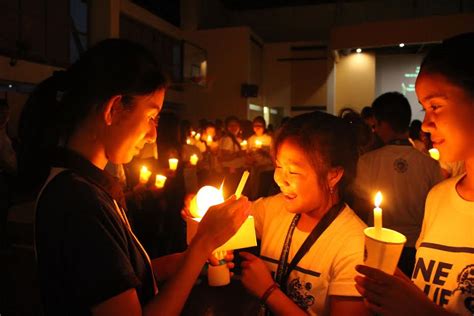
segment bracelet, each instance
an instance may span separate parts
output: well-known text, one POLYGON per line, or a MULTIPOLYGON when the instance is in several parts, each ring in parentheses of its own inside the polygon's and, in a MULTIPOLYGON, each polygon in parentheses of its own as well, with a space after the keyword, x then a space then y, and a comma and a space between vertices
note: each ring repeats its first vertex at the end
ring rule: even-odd
POLYGON ((260 299, 260 303, 261 305, 265 305, 269 297, 275 289, 279 287, 278 283, 274 282, 264 293, 261 297, 260 299))

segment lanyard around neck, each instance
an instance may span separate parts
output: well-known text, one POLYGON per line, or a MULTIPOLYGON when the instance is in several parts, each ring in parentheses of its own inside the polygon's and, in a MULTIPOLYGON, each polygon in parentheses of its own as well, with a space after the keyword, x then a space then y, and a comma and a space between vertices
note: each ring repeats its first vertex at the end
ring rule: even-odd
POLYGON ((290 264, 288 264, 288 258, 293 234, 296 227, 301 216, 301 214, 296 214, 293 219, 288 230, 280 257, 279 263, 275 277, 275 281, 279 284, 281 289, 286 293, 286 288, 288 279, 291 272, 320 236, 339 214, 345 205, 342 201, 330 207, 332 208, 325 214, 307 237, 292 260, 290 264))

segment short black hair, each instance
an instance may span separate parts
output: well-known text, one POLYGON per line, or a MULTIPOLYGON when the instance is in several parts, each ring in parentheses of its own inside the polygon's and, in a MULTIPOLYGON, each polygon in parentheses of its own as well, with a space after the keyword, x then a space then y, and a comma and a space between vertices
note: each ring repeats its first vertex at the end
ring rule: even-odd
POLYGON ((383 121, 388 123, 395 132, 400 133, 406 132, 408 130, 411 119, 411 108, 409 102, 406 97, 402 94, 398 92, 388 92, 381 95, 374 100, 372 104, 372 108, 374 113, 375 118, 379 121, 383 121))

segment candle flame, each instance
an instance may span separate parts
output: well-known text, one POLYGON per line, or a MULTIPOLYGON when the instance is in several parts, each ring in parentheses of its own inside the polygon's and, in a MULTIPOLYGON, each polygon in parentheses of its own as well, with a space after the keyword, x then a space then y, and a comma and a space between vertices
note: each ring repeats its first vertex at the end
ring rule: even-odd
POLYGON ((217 188, 210 186, 203 186, 198 192, 196 196, 196 209, 191 209, 191 214, 196 217, 203 217, 209 208, 210 207, 224 202, 222 194, 217 188))
POLYGON ((439 150, 435 148, 431 148, 430 150, 429 148, 429 153, 431 157, 432 158, 436 160, 439 160, 440 156, 439 150))
POLYGON ((223 186, 225 181, 225 178, 224 178, 220 186, 219 190, 222 194, 223 190, 223 186))
POLYGON ((375 205, 377 208, 381 206, 380 205, 382 201, 383 197, 381 192, 379 190, 376 194, 375 199, 375 205))
POLYGON ((211 135, 208 135, 207 138, 207 142, 212 142, 212 140, 213 140, 211 135))

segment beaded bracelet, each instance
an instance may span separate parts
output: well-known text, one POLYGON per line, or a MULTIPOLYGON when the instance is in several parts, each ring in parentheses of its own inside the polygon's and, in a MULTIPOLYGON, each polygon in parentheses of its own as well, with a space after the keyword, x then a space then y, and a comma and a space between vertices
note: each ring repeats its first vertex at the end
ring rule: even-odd
POLYGON ((279 287, 278 283, 274 282, 264 293, 261 297, 260 299, 260 303, 261 305, 265 305, 269 297, 275 289, 279 287))

